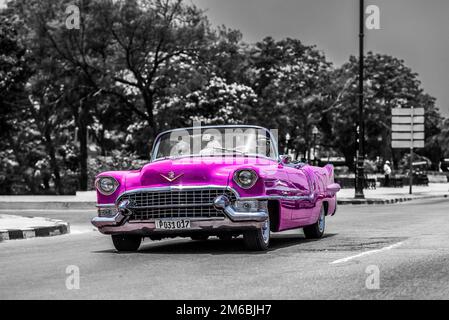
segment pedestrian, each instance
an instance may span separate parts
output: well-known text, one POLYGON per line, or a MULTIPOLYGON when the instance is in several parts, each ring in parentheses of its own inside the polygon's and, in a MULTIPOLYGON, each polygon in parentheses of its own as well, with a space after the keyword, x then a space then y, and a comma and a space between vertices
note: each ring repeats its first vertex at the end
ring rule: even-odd
POLYGON ((390 185, 390 176, 392 172, 390 165, 390 161, 387 160, 384 165, 383 170, 384 170, 385 180, 384 185, 385 187, 389 187, 390 185))

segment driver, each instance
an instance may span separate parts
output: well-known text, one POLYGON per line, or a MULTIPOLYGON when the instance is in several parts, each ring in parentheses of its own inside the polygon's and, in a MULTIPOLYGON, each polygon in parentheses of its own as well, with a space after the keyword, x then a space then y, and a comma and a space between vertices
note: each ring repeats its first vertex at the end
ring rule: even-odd
POLYGON ((190 144, 185 141, 184 141, 182 136, 178 136, 178 141, 172 150, 172 156, 178 156, 188 154, 190 154, 190 144))

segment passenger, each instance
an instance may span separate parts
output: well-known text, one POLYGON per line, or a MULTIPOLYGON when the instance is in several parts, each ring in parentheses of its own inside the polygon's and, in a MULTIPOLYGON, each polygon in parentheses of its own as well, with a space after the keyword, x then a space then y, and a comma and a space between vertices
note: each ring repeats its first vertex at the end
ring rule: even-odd
POLYGON ((182 136, 178 136, 178 141, 172 150, 172 156, 179 156, 186 155, 190 154, 190 145, 188 142, 184 141, 182 136))

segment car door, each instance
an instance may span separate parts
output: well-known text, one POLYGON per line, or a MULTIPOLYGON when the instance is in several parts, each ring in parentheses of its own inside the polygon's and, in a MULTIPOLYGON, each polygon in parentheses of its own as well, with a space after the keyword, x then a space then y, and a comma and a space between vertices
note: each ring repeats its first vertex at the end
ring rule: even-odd
POLYGON ((313 176, 310 175, 307 170, 307 166, 302 167, 286 167, 286 169, 290 183, 293 188, 293 192, 290 196, 292 197, 293 206, 291 208, 291 216, 292 220, 309 220, 314 206, 314 202, 303 198, 313 195, 314 191, 314 183, 313 176))

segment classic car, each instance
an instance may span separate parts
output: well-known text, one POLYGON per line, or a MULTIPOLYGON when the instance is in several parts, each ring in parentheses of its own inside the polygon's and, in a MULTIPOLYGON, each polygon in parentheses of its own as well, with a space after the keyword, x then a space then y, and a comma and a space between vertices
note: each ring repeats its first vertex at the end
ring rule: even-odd
POLYGON ((334 215, 337 208, 336 194, 341 188, 334 181, 333 166, 315 167, 302 163, 293 163, 290 157, 278 155, 277 139, 271 131, 258 126, 210 126, 173 130, 162 133, 155 139, 150 162, 139 170, 104 172, 96 177, 98 216, 91 221, 102 234, 111 235, 114 246, 119 251, 138 251, 143 238, 158 240, 165 238, 184 237, 204 241, 213 236, 229 240, 243 235, 244 242, 250 250, 262 251, 269 249, 270 233, 302 228, 306 238, 321 238, 324 234, 326 217, 334 215))

